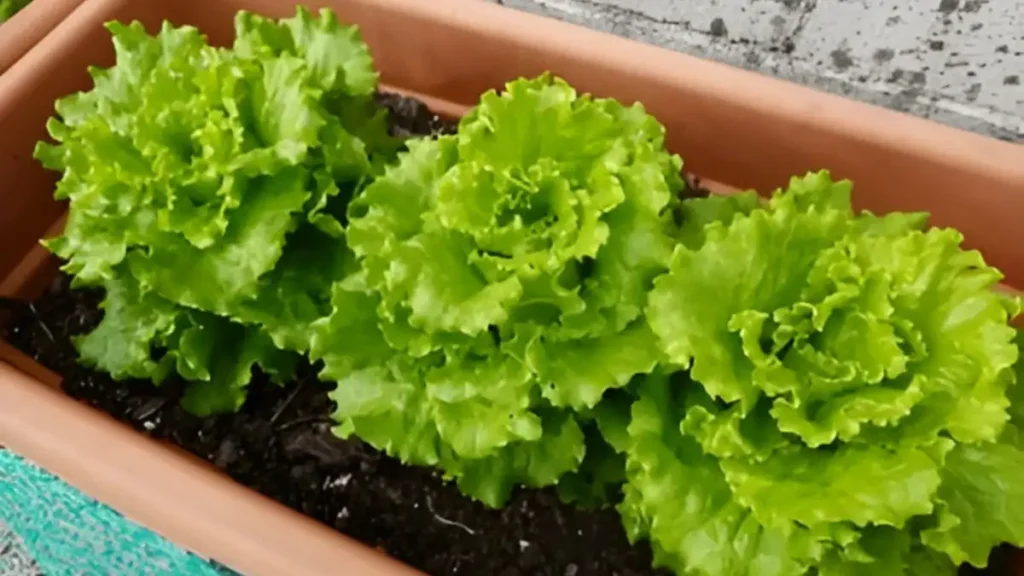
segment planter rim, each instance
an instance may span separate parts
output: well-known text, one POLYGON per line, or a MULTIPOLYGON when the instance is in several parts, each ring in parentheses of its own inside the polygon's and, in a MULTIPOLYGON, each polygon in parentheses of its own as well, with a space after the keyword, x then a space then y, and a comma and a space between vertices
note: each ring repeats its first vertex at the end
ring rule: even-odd
POLYGON ((8 20, 0 25, 0 76, 6 71, 73 11, 84 0, 34 0, 8 20))
MULTIPOLYGON (((865 103, 744 69, 651 45, 479 0, 347 0, 348 4, 370 6, 389 12, 402 12, 424 22, 445 21, 448 25, 470 30, 484 30, 497 39, 515 39, 519 42, 543 44, 548 51, 556 54, 571 53, 626 73, 636 69, 636 62, 645 62, 644 70, 686 69, 688 76, 700 77, 700 81, 687 84, 690 90, 704 93, 722 101, 739 102, 768 114, 784 116, 795 124, 831 126, 833 131, 857 139, 891 141, 894 146, 907 146, 958 165, 974 165, 1014 179, 1024 179, 1024 144, 1007 142, 876 105, 865 103), (946 144, 949 137, 963 141, 964 147, 952 152, 946 144), (580 51, 580 44, 605 47, 601 50, 580 51), (502 27, 488 24, 495 21, 503 22, 502 27)), ((49 27, 27 26, 40 37, 38 42, 23 46, 24 62, 12 62, 10 83, 15 81, 15 76, 32 75, 32 69, 44 63, 47 52, 67 41, 67 35, 82 35, 82 22, 92 23, 87 12, 109 11, 111 5, 125 4, 133 0, 36 0, 6 23, 60 16, 49 27), (81 4, 81 18, 64 19, 81 4)), ((19 35, 0 33, 0 50, 15 43, 19 35)), ((665 73, 667 83, 678 82, 675 74, 665 73)), ((0 99, 0 117, 8 111, 0 99)), ((325 2, 313 0, 304 4, 315 6, 325 2)), ((464 107, 475 102, 457 102, 464 107)), ((0 71, 4 61, 0 55, 0 71)))

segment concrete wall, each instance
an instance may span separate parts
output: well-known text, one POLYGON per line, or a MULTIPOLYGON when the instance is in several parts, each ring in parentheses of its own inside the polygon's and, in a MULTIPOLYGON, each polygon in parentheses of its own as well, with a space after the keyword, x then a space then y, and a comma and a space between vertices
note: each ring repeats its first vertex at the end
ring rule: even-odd
POLYGON ((1024 141, 1024 0, 489 0, 497 3, 773 75, 1007 140, 1024 141))

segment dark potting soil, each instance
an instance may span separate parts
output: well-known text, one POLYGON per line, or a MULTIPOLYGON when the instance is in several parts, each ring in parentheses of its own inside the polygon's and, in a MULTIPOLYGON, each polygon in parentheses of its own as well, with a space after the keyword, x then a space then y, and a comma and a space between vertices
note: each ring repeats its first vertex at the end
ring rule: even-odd
MULTIPOLYGON (((91 331, 103 316, 98 307, 101 292, 70 289, 67 277, 60 276, 45 294, 30 304, 14 304, 4 337, 13 345, 63 377, 64 392, 127 423, 146 435, 171 441, 217 466, 237 481, 430 574, 488 576, 648 576, 669 574, 651 569, 650 551, 646 545, 629 546, 615 510, 587 511, 562 504, 552 490, 521 490, 504 509, 492 510, 465 498, 433 470, 405 466, 355 439, 342 441, 331 434, 329 386, 318 381, 312 368, 306 367, 297 382, 285 387, 275 386, 256 373, 245 404, 239 413, 200 419, 180 409, 181 382, 169 381, 159 388, 146 381, 114 381, 106 374, 79 367, 71 337, 91 331)), ((437 117, 419 102, 393 95, 381 95, 377 100, 392 111, 395 134, 431 134, 451 131, 453 124, 437 117)), ((987 574, 1009 574, 1009 567, 997 556, 987 574)))

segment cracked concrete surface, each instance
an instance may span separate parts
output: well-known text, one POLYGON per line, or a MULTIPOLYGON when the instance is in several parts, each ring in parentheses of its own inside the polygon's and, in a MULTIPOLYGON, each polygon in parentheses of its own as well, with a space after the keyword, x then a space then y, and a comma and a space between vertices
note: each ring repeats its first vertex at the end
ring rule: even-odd
POLYGON ((489 0, 501 4, 772 75, 1007 140, 1024 142, 1024 0, 489 0))

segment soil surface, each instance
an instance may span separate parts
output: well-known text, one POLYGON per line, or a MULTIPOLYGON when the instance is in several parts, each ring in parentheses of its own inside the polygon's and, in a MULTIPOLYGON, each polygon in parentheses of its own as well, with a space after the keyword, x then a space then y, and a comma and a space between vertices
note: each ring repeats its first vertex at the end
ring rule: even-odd
MULTIPOLYGON (((64 390, 71 396, 108 413, 148 435, 170 441, 213 463, 235 480, 432 575, 513 576, 649 576, 669 573, 652 570, 648 545, 629 546, 615 510, 585 511, 562 504, 552 491, 519 491, 503 510, 490 510, 464 497, 433 470, 405 466, 357 440, 340 440, 331 434, 329 386, 317 380, 313 370, 307 366, 296 383, 281 389, 257 373, 240 413, 201 419, 182 411, 177 401, 183 387, 172 380, 157 388, 147 381, 114 381, 107 375, 78 366, 71 337, 92 330, 101 319, 99 291, 70 290, 67 277, 57 278, 47 292, 32 304, 0 303, 12 309, 4 338, 62 377, 64 390)), ((378 100, 393 111, 395 133, 428 134, 450 131, 452 126, 416 101, 384 94, 378 100)), ((986 574, 1010 574, 1001 553, 986 574)))

